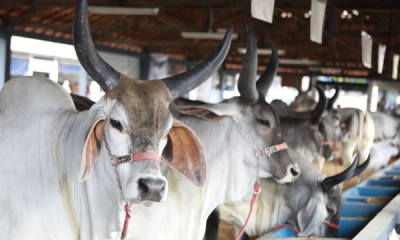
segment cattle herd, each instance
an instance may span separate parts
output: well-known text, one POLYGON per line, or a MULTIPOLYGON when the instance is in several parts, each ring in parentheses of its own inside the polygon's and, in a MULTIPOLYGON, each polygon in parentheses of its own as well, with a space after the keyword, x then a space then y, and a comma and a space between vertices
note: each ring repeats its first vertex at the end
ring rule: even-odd
POLYGON ((81 0, 75 15, 73 34, 74 45, 79 61, 88 73, 105 90, 105 96, 96 103, 81 97, 70 95, 59 85, 45 78, 23 77, 7 82, 0 93, 0 151, 4 159, 0 162, 1 209, 0 220, 1 239, 124 239, 147 240, 163 239, 200 240, 216 240, 219 220, 224 220, 236 226, 236 235, 245 224, 257 184, 261 187, 242 239, 264 235, 281 224, 289 224, 300 236, 337 237, 340 212, 343 204, 342 183, 360 174, 368 167, 376 170, 388 164, 390 158, 398 154, 399 138, 398 133, 399 119, 389 113, 370 113, 355 109, 334 107, 340 88, 336 85, 336 93, 331 99, 327 99, 322 88, 315 86, 319 95, 318 103, 299 88, 299 94, 290 106, 279 100, 269 103, 264 101, 278 69, 278 56, 275 44, 271 41, 272 53, 269 65, 256 82, 258 64, 256 40, 252 28, 247 24, 247 50, 237 85, 240 95, 215 104, 188 100, 180 97, 207 80, 221 65, 229 50, 232 33, 230 26, 217 50, 203 62, 186 72, 160 80, 147 81, 130 78, 116 71, 98 55, 91 37, 88 18, 87 0, 81 0), (342 159, 344 171, 329 177, 320 171, 325 161, 331 161, 336 157, 342 159), (311 163, 318 159, 318 168, 311 163))

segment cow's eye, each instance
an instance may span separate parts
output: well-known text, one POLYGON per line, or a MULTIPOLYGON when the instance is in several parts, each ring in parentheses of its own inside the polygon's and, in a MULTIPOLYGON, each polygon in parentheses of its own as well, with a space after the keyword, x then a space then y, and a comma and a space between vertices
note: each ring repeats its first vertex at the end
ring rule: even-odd
POLYGON ((260 119, 258 119, 258 122, 263 125, 269 127, 270 127, 270 124, 268 120, 260 119))
POLYGON ((122 130, 122 126, 120 122, 116 120, 112 119, 110 119, 111 126, 121 131, 122 130))
POLYGON ((332 208, 328 207, 326 209, 329 215, 334 215, 334 210, 332 208))

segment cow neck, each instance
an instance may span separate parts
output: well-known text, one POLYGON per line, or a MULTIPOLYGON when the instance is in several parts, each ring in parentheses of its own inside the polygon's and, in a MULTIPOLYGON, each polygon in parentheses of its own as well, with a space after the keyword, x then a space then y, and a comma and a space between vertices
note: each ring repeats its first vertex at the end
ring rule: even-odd
POLYGON ((285 139, 290 148, 302 153, 306 158, 318 157, 318 149, 313 136, 310 133, 310 126, 311 124, 309 120, 305 120, 299 119, 295 120, 293 119, 281 118, 280 123, 282 135, 285 139), (290 136, 296 136, 294 137, 288 137, 290 136))
POLYGON ((255 165, 258 160, 252 147, 242 136, 238 130, 234 122, 231 118, 226 118, 217 122, 213 122, 202 120, 195 118, 189 118, 185 123, 195 131, 202 143, 207 161, 207 182, 204 190, 206 197, 203 202, 202 213, 206 215, 206 218, 201 220, 205 223, 208 216, 215 208, 226 200, 234 202, 243 198, 248 192, 252 190, 257 178, 257 169, 253 167, 248 167, 248 161, 252 161, 255 165), (213 134, 213 142, 206 141, 209 137, 211 131, 213 134), (252 156, 246 161, 249 155, 252 156), (221 171, 221 169, 226 169, 226 171, 221 171), (243 169, 249 169, 244 172, 243 169), (238 149, 233 151, 230 149, 238 149), (209 129, 206 131, 203 129, 209 129))
POLYGON ((87 119, 90 119, 91 110, 82 112, 68 111, 61 114, 59 123, 53 130, 53 136, 58 136, 57 154, 62 154, 65 159, 73 159, 73 161, 65 163, 66 171, 66 176, 68 176, 72 188, 73 198, 69 205, 74 206, 81 232, 80 233, 81 239, 112 239, 116 232, 121 232, 123 221, 122 213, 124 212, 121 197, 113 168, 107 157, 104 147, 102 148, 96 163, 94 164, 91 176, 85 182, 79 182, 78 175, 81 162, 82 154, 88 129, 87 119))

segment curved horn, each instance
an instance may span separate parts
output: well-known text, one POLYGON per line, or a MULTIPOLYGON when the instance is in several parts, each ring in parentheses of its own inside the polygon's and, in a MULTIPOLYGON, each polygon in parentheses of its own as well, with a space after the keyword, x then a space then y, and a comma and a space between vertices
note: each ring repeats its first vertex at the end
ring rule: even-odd
POLYGON ((230 25, 221 43, 218 47, 215 52, 204 61, 193 68, 187 71, 174 76, 162 79, 162 80, 166 85, 170 92, 171 100, 173 100, 195 88, 201 84, 214 74, 218 69, 224 60, 229 50, 232 37, 233 27, 230 25))
POLYGON ((88 18, 87 0, 81 0, 77 9, 76 14, 74 19, 73 34, 73 42, 76 53, 78 58, 80 62, 83 67, 92 78, 94 80, 100 85, 102 89, 106 92, 112 89, 116 86, 120 79, 120 73, 114 69, 100 57, 95 47, 91 36, 88 18))
POLYGON ((353 161, 352 165, 342 172, 338 174, 324 179, 321 184, 324 190, 327 192, 333 187, 349 179, 350 178, 357 167, 358 166, 359 158, 358 154, 357 154, 354 161, 353 161))
POLYGON ((297 81, 297 75, 298 77, 297 73, 293 79, 293 84, 294 86, 297 90, 299 94, 304 93, 304 91, 302 91, 302 89, 298 86, 297 81))
POLYGON ((338 83, 335 83, 335 91, 336 89, 335 93, 331 99, 329 99, 327 106, 327 110, 331 110, 339 95, 340 89, 340 87, 338 83))
POLYGON ((319 86, 317 86, 317 90, 319 94, 319 101, 314 111, 313 112, 312 117, 312 121, 311 119, 312 124, 317 124, 320 119, 324 111, 325 111, 327 102, 325 94, 324 95, 324 90, 319 86))
POLYGON ((276 76, 279 64, 279 60, 278 53, 276 47, 276 46, 273 40, 269 40, 271 41, 271 46, 272 52, 268 66, 264 72, 262 74, 259 79, 256 83, 256 88, 264 95, 262 96, 266 96, 269 89, 272 84, 275 77, 276 76))
POLYGON ((366 161, 361 165, 357 166, 357 167, 352 174, 347 180, 348 180, 356 176, 357 176, 363 172, 368 166, 370 162, 370 155, 369 155, 366 161))
POLYGON ((259 94, 256 88, 255 79, 256 81, 257 68, 258 64, 257 47, 254 32, 250 25, 246 22, 247 36, 247 44, 246 53, 243 62, 238 81, 238 90, 243 101, 247 103, 253 103, 258 100, 259 94))

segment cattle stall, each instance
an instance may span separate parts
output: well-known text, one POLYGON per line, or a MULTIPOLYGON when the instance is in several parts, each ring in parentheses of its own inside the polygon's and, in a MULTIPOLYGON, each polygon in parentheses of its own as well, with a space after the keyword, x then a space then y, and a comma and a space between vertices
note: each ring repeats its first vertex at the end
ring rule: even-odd
MULTIPOLYGON (((344 199, 344 204, 341 213, 339 234, 337 239, 372 240, 386 240, 390 231, 400 224, 400 161, 397 161, 366 179, 343 193, 344 199)), ((258 240, 263 240, 279 238, 282 239, 298 239, 295 231, 288 227, 281 227, 257 239, 258 240)), ((314 239, 333 239, 331 238, 311 238, 314 239)))

